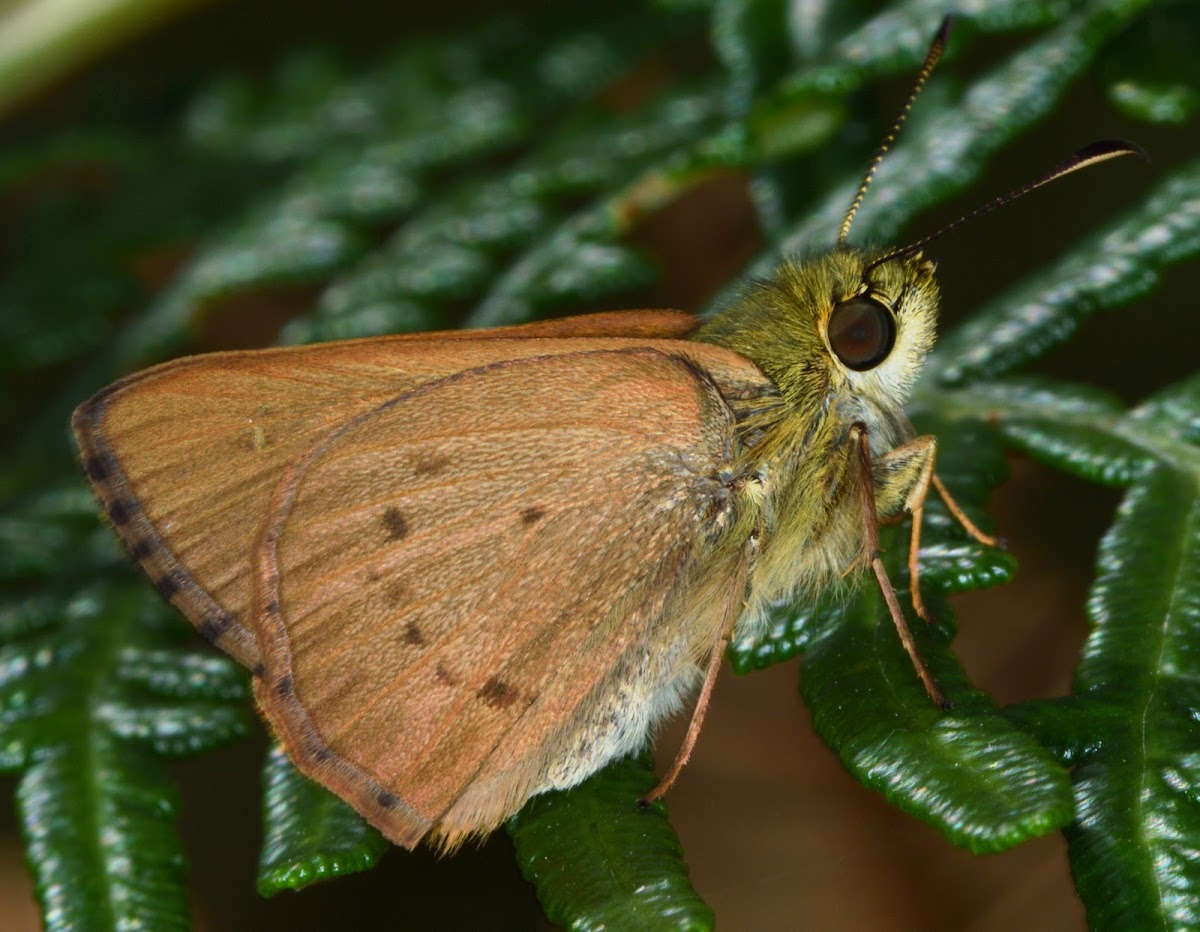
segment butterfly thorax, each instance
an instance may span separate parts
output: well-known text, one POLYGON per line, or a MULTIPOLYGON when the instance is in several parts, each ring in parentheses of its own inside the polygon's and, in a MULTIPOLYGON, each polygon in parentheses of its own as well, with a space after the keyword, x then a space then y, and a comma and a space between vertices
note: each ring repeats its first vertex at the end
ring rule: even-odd
POLYGON ((913 435, 902 407, 934 339, 937 303, 933 264, 917 256, 898 259, 863 273, 880 253, 843 249, 809 260, 785 264, 774 279, 753 284, 734 305, 701 328, 695 338, 729 347, 757 364, 774 388, 753 398, 730 401, 739 423, 738 473, 747 477, 738 507, 735 536, 753 536, 756 552, 750 576, 750 612, 788 593, 815 592, 844 576, 862 555, 861 475, 850 435, 855 424, 865 424, 876 460, 913 435), (868 307, 890 330, 868 368, 852 368, 834 350, 844 348, 845 337, 829 331, 836 310, 862 297, 872 302, 868 307))

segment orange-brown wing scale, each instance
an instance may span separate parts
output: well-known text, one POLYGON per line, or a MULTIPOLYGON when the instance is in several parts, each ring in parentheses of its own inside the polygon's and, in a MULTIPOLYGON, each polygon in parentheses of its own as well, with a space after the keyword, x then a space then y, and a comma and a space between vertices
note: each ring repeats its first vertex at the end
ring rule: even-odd
POLYGON ((558 353, 645 340, 678 338, 695 328, 695 318, 673 311, 635 311, 593 315, 492 330, 405 335, 291 348, 223 353, 180 359, 128 377, 102 391, 75 411, 74 425, 87 472, 108 515, 134 557, 140 561, 163 596, 178 606, 203 635, 254 670, 261 659, 245 618, 250 596, 250 549, 275 485, 288 465, 330 430, 422 383, 503 359, 558 353))
POLYGON ((496 825, 535 792, 576 782, 613 756, 639 744, 664 696, 689 684, 695 659, 711 646, 728 600, 709 596, 742 576, 745 567, 702 565, 731 505, 727 474, 734 437, 734 418, 711 379, 714 371, 736 390, 762 385, 763 378, 746 360, 722 349, 677 341, 617 350, 595 341, 584 353, 501 360, 421 386, 355 417, 298 455, 276 488, 255 552, 255 626, 265 674, 255 687, 265 713, 299 768, 344 797, 395 842, 411 846, 433 828, 447 843, 496 825))

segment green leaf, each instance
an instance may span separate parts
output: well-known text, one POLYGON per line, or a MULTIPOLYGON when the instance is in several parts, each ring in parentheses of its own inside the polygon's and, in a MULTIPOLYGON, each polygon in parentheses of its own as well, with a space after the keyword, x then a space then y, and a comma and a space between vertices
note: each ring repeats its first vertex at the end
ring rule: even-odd
POLYGON ((1195 804, 1200 781, 1194 758, 1198 731, 1194 712, 1200 702, 1195 644, 1200 630, 1200 491, 1196 473, 1188 475, 1162 466, 1132 486, 1100 551, 1100 571, 1088 606, 1093 628, 1078 672, 1076 690, 1084 697, 1095 695, 1118 705, 1124 713, 1120 726, 1111 728, 1102 744, 1081 756, 1075 770, 1080 818, 1068 833, 1073 871, 1089 905, 1089 924, 1096 929, 1116 929, 1153 922, 1163 928, 1186 928, 1200 922, 1200 855, 1188 839, 1200 830, 1200 817, 1195 804))
POLYGON ((1076 473, 1102 485, 1125 485, 1136 475, 1143 471, 1151 461, 1144 451, 1121 437, 1086 427, 1046 419, 1015 419, 1005 424, 1004 433, 1013 442, 1035 453, 1040 459, 1059 468, 1076 473))
POLYGON ((1115 703, 1109 704, 1094 696, 1083 699, 1074 695, 1055 699, 1031 700, 1006 707, 1003 712, 1009 720, 1031 734, 1065 766, 1073 766, 1082 755, 1088 753, 1091 740, 1081 740, 1081 736, 1106 734, 1125 725, 1125 710, 1115 703))
POLYGON ((658 784, 649 757, 633 757, 611 765, 572 790, 537 795, 508 822, 523 875, 536 887, 549 921, 570 929, 587 930, 634 928, 703 930, 713 928, 713 914, 691 889, 680 843, 667 821, 665 807, 657 803, 643 809, 637 802, 658 784))
MULTIPOLYGON (((653 266, 636 252, 619 242, 639 216, 665 201, 704 175, 709 164, 722 158, 719 146, 699 147, 694 154, 670 151, 714 127, 717 106, 711 94, 699 94, 690 98, 674 98, 668 105, 651 111, 642 130, 619 125, 609 138, 597 138, 586 147, 588 153, 567 162, 572 172, 608 185, 619 184, 618 190, 564 219, 511 263, 467 319, 468 326, 485 327, 526 320, 544 310, 593 300, 648 284, 655 278, 653 266), (599 174, 596 153, 625 153, 625 157, 607 158, 604 174, 599 174)), ((536 168, 516 176, 513 183, 527 189, 538 185, 539 174, 536 168)))
POLYGON ((178 804, 162 765, 149 755, 122 746, 120 742, 100 731, 71 736, 75 739, 45 755, 22 775, 17 794, 27 853, 48 931, 128 928, 189 929, 188 904, 184 884, 184 857, 173 824, 178 804))
POLYGON ((1200 630, 1200 442, 1200 380, 1195 379, 1144 404, 1126 419, 1140 433, 1153 426, 1162 449, 1191 457, 1171 456, 1133 482, 1114 523, 1101 545, 1098 575, 1088 604, 1092 629, 1077 676, 1076 692, 1085 697, 1097 696, 1123 710, 1122 727, 1111 729, 1107 741, 1081 756, 1077 781, 1081 817, 1069 834, 1073 870, 1082 889, 1096 892, 1117 872, 1124 879, 1119 888, 1089 899, 1089 923, 1102 930, 1151 921, 1164 927, 1183 928, 1200 921, 1200 859, 1187 838, 1200 828, 1195 802, 1199 778, 1194 763, 1198 668, 1195 646, 1200 630))
POLYGON ((1143 204, 1087 241, 1045 273, 1006 294, 979 312, 970 322, 942 340, 931 374, 947 385, 963 384, 985 377, 995 377, 1032 362, 1071 336, 1085 318, 1093 312, 1122 306, 1154 288, 1166 267, 1200 255, 1200 160, 1195 160, 1163 181, 1143 204))
POLYGON ((1114 523, 1102 542, 1097 576, 1087 606, 1092 627, 1070 701, 1030 704, 1015 716, 1074 767, 1077 820, 1068 830, 1072 868, 1093 929, 1160 926, 1184 929, 1195 922, 1200 893, 1200 871, 1190 838, 1200 829, 1194 768, 1196 651, 1200 633, 1200 378, 1193 377, 1126 413, 1102 396, 1041 382, 1026 386, 1008 384, 998 393, 984 385, 949 395, 959 412, 971 408, 1001 422, 1001 430, 1035 456, 1094 481, 1129 487, 1114 523))
POLYGON ((997 713, 985 694, 972 690, 943 641, 926 634, 924 623, 910 614, 909 621, 922 655, 955 708, 945 713, 929 699, 887 618, 883 600, 875 586, 865 584, 844 612, 840 624, 830 627, 806 649, 801 688, 812 710, 815 729, 861 782, 883 793, 893 804, 937 828, 951 840, 978 853, 1000 851, 1068 824, 1074 812, 1069 777, 1048 752, 997 713))
POLYGON ((713 9, 712 43, 714 50, 729 73, 728 94, 730 109, 737 114, 747 114, 757 98, 769 91, 797 64, 818 58, 831 41, 844 35, 860 5, 856 3, 800 2, 793 0, 753 0, 749 2, 718 0, 713 9))
POLYGON ((821 630, 837 624, 842 616, 842 603, 834 598, 812 602, 784 600, 771 606, 768 622, 763 633, 755 635, 744 633, 735 635, 727 654, 735 671, 739 674, 766 668, 802 654, 821 630))
POLYGON ((326 879, 369 869, 391 845, 346 803, 296 770, 277 744, 272 749, 264 765, 264 840, 259 862, 258 889, 261 895, 270 896, 285 890, 297 890, 326 879))
MULTIPOLYGON (((936 26, 947 13, 947 7, 936 0, 908 0, 891 5, 866 21, 860 28, 841 34, 831 34, 832 43, 823 64, 802 66, 782 84, 784 93, 798 95, 835 87, 842 93, 851 92, 861 86, 868 78, 900 71, 907 74, 915 71, 923 59, 936 26)), ((1070 11, 1070 6, 1039 0, 995 0, 971 9, 952 10, 954 46, 958 47, 960 38, 1060 23, 1070 11)), ((1104 8, 1120 9, 1115 3, 1104 8)), ((1102 5, 1092 7, 1099 13, 1102 5)))
POLYGON ((177 620, 163 626, 163 608, 147 602, 146 590, 108 585, 80 591, 72 601, 27 601, 7 614, 0 656, 0 764, 21 771, 17 797, 30 865, 48 929, 153 927, 167 929, 189 927, 182 850, 173 824, 177 807, 176 796, 159 758, 210 749, 246 731, 245 681, 225 658, 183 654, 168 673, 166 647, 182 630, 177 620))
POLYGON ((1158 4, 1112 42, 1102 65, 1110 101, 1129 114, 1152 122, 1182 124, 1200 108, 1200 21, 1194 5, 1176 1, 1158 4))

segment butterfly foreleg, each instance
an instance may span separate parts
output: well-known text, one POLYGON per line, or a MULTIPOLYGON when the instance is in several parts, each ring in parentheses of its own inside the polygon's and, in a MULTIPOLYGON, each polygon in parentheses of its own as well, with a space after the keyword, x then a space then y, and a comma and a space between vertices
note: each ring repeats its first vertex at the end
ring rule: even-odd
POLYGON ((924 505, 931 484, 937 481, 934 472, 937 441, 933 435, 915 437, 873 461, 872 468, 876 514, 882 521, 891 516, 911 515, 911 526, 908 565, 912 603, 917 615, 927 622, 931 620, 921 594, 919 583, 919 554, 924 505))
MULTIPOLYGON (((918 675, 931 698, 943 708, 949 708, 949 704, 920 655, 882 561, 878 534, 880 513, 893 513, 900 503, 913 514, 914 527, 919 527, 922 504, 930 483, 936 440, 932 437, 917 438, 896 448, 873 463, 868 428, 860 422, 851 426, 850 439, 857 447, 862 480, 858 484, 862 501, 864 534, 867 557, 902 643, 918 675)), ((913 565, 913 558, 910 554, 910 571, 913 565)), ((913 592, 918 591, 914 579, 913 592)))

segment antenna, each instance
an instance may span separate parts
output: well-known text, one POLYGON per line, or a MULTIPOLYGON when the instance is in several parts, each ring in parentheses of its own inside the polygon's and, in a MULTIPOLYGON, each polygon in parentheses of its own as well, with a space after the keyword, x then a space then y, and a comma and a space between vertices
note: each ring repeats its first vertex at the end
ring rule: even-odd
POLYGON ((912 88, 900 112, 894 121, 870 164, 842 223, 837 242, 838 247, 845 247, 851 225, 878 168, 889 148, 893 144, 917 97, 943 54, 948 38, 952 17, 948 14, 943 19, 917 75, 912 88))
POLYGON ((1122 140, 1100 140, 1082 148, 1037 179, 991 201, 959 218, 932 234, 928 235, 909 245, 895 250, 870 263, 863 271, 863 280, 867 281, 871 272, 878 267, 903 256, 915 253, 934 240, 970 221, 982 216, 1047 184, 1076 171, 1107 160, 1127 155, 1136 155, 1148 162, 1146 152, 1136 145, 1122 140))

